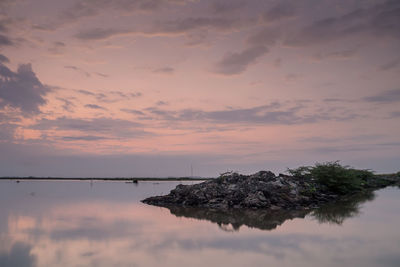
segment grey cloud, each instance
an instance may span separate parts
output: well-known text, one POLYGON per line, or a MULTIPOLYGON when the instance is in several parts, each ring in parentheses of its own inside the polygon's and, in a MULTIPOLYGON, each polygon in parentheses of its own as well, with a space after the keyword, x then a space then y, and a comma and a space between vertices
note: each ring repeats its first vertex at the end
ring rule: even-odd
POLYGON ((145 115, 142 111, 133 109, 121 109, 121 111, 128 113, 130 113, 136 115, 145 115))
POLYGON ((163 101, 159 101, 155 104, 158 106, 168 105, 168 102, 163 101))
POLYGON ((110 138, 135 138, 152 135, 154 134, 143 130, 143 125, 139 123, 131 121, 119 119, 108 118, 104 117, 89 119, 83 119, 63 117, 58 118, 53 120, 47 119, 42 119, 36 122, 36 124, 30 127, 31 129, 44 130, 55 130, 74 131, 83 132, 82 136, 91 135, 87 133, 93 133, 106 135, 110 138))
POLYGON ((138 92, 134 93, 130 93, 129 95, 132 97, 138 97, 142 96, 142 93, 141 92, 138 92))
POLYGON ((262 17, 264 21, 269 22, 273 22, 278 21, 284 19, 290 18, 295 16, 295 7, 293 6, 293 2, 283 1, 279 1, 279 3, 263 13, 262 17))
POLYGON ((95 93, 90 91, 84 90, 76 90, 77 92, 82 94, 84 95, 93 96, 97 101, 107 103, 117 102, 118 101, 132 98, 136 98, 142 96, 142 92, 128 93, 124 93, 120 91, 114 91, 102 93, 95 93))
POLYGON ((395 59, 388 62, 380 66, 379 69, 380 70, 384 71, 393 69, 400 65, 400 58, 396 59, 395 59))
POLYGON ((109 75, 97 72, 95 72, 95 74, 101 77, 105 78, 109 77, 109 75))
POLYGON ((315 55, 315 59, 319 60, 328 59, 339 59, 337 60, 344 59, 349 59, 355 56, 357 52, 357 49, 348 49, 346 50, 336 51, 325 53, 320 53, 315 55))
POLYGON ((149 112, 152 119, 156 119, 170 121, 204 121, 216 123, 226 123, 255 124, 271 124, 288 125, 312 123, 326 120, 343 121, 353 119, 356 115, 346 112, 346 114, 333 114, 321 111, 316 114, 301 114, 304 109, 304 106, 298 105, 291 107, 286 107, 277 102, 275 102, 270 104, 248 108, 237 108, 239 109, 228 108, 224 110, 207 111, 196 109, 187 109, 176 111, 165 110, 154 107, 147 108, 145 111, 149 112))
POLYGON ((348 141, 352 142, 357 141, 361 141, 365 142, 366 141, 371 142, 371 141, 375 142, 380 139, 384 138, 386 136, 374 134, 363 134, 361 135, 356 135, 339 137, 335 137, 313 136, 299 139, 298 141, 300 142, 315 143, 328 143, 332 144, 333 143, 337 143, 343 145, 343 143, 348 141))
POLYGON ((277 41, 281 34, 277 29, 269 28, 264 28, 264 29, 249 37, 247 41, 250 45, 256 46, 261 45, 271 46, 275 44, 277 41))
POLYGON ((300 75, 292 73, 290 73, 286 75, 285 78, 287 81, 294 81, 300 79, 301 77, 300 75))
POLYGON ((390 118, 400 118, 400 111, 395 111, 393 112, 390 113, 390 118))
POLYGON ((88 108, 95 109, 105 110, 107 109, 103 107, 95 104, 87 104, 84 106, 88 108))
POLYGON ((55 55, 61 55, 66 46, 65 43, 58 41, 57 42, 53 42, 52 46, 49 49, 48 47, 48 51, 55 55))
POLYGON ((64 66, 64 68, 73 70, 78 72, 86 76, 86 77, 90 77, 91 75, 90 73, 76 66, 72 66, 68 65, 70 66, 64 66))
POLYGON ((219 31, 230 31, 247 25, 247 23, 243 22, 239 19, 233 18, 225 18, 193 17, 180 19, 163 21, 156 21, 146 29, 120 28, 94 28, 83 30, 74 35, 74 37, 83 41, 102 40, 114 37, 114 36, 131 34, 148 36, 167 35, 186 35, 193 43, 203 42, 208 30, 219 31))
MULTIPOLYGON (((0 31, 4 33, 9 31, 9 26, 13 24, 14 22, 14 20, 10 18, 6 16, 2 17, 0 17, 0 31)), ((1 1, 0 4, 0 8, 2 4, 2 2, 1 1)), ((1 16, 1 10, 0 12, 0 16, 1 16)), ((4 2, 4 0, 3 0, 3 4, 4 2)))
POLYGON ((63 104, 62 106, 64 110, 70 112, 72 111, 72 107, 74 107, 75 106, 73 102, 67 99, 58 97, 56 98, 64 103, 63 104))
POLYGON ((14 45, 13 41, 8 37, 4 35, 0 34, 0 47, 3 46, 10 46, 14 45))
POLYGON ((115 128, 122 129, 126 129, 138 127, 142 127, 142 124, 125 120, 117 119, 107 118, 81 119, 77 119, 64 117, 60 117, 53 120, 45 119, 39 120, 36 125, 32 126, 33 129, 44 130, 52 129, 63 130, 75 130, 91 132, 97 132, 106 133, 111 131, 115 128))
POLYGON ((80 32, 75 35, 76 38, 82 40, 101 40, 116 36, 116 35, 132 33, 134 31, 128 30, 107 28, 94 28, 92 29, 88 29, 80 32))
POLYGON ((392 90, 384 91, 373 96, 363 98, 364 100, 368 102, 379 103, 389 103, 400 102, 400 89, 396 89, 392 90))
POLYGON ((87 136, 66 136, 62 137, 62 140, 67 141, 96 141, 110 139, 105 137, 99 136, 85 135, 87 136))
POLYGON ((0 55, 0 64, 3 63, 9 63, 10 61, 7 57, 1 54, 0 55))
POLYGON ((0 112, 0 142, 4 141, 10 143, 15 139, 15 131, 19 126, 18 122, 22 121, 21 120, 20 118, 15 116, 17 114, 5 113, 0 112))
POLYGON ((46 103, 45 97, 48 92, 50 92, 50 88, 44 85, 39 81, 30 64, 24 64, 19 66, 16 73, 12 71, 8 68, 0 63, 0 99, 2 100, 0 103, 0 107, 10 106, 14 108, 18 108, 23 112, 27 114, 40 113, 39 107, 46 103))
POLYGON ((85 90, 78 90, 78 92, 82 94, 87 95, 95 96, 96 94, 92 92, 85 90))
POLYGON ((127 97, 129 96, 124 93, 120 91, 111 91, 110 94, 120 96, 118 97, 125 98, 129 98, 127 97))
POLYGON ((326 98, 322 100, 325 102, 344 102, 348 101, 346 99, 338 98, 326 98))
POLYGON ((29 245, 21 242, 17 242, 12 245, 10 252, 0 252, 0 266, 7 267, 19 267, 17 266, 32 267, 37 266, 37 261, 36 257, 32 254, 32 247, 29 245))
POLYGON ((400 38, 400 2, 395 0, 387 0, 382 3, 376 4, 366 8, 361 8, 347 13, 339 17, 332 17, 323 19, 316 21, 292 37, 285 40, 286 45, 297 46, 317 44, 323 42, 331 41, 343 38, 357 34, 366 34, 375 37, 379 37, 400 38))
POLYGON ((324 146, 312 148, 310 149, 311 151, 323 154, 340 153, 353 152, 357 152, 370 151, 372 148, 368 145, 364 145, 348 146, 350 145, 344 146, 340 146, 336 145, 334 146, 324 146))
POLYGON ((244 1, 234 1, 230 0, 232 1, 221 1, 215 2, 211 4, 211 9, 213 13, 220 14, 228 13, 240 10, 246 6, 246 2, 244 1))
POLYGON ((33 25, 34 30, 35 29, 47 31, 52 31, 64 25, 78 22, 82 19, 93 17, 103 14, 103 13, 116 12, 120 14, 131 14, 137 12, 150 12, 158 10, 163 7, 167 7, 169 5, 176 5, 183 4, 188 0, 132 0, 128 1, 124 0, 115 0, 111 1, 107 0, 80 0, 71 5, 58 14, 57 20, 50 21, 37 25, 33 25))
POLYGON ((174 73, 175 69, 171 67, 161 67, 163 68, 158 68, 153 70, 154 73, 157 73, 170 74, 174 73))
POLYGON ((15 131, 18 126, 18 125, 10 123, 0 123, 0 141, 6 141, 8 142, 13 140, 15 131))
POLYGON ((255 46, 244 50, 244 51, 237 53, 230 53, 225 55, 216 65, 216 72, 225 75, 230 75, 239 74, 245 71, 249 65, 255 63, 257 59, 267 53, 268 51, 267 47, 263 46, 255 46))
POLYGON ((216 18, 198 17, 196 18, 188 18, 177 20, 166 21, 162 21, 158 22, 153 25, 153 29, 148 32, 150 34, 169 34, 167 33, 176 34, 180 34, 199 29, 208 29, 219 30, 223 31, 230 30, 236 28, 242 24, 238 19, 224 18, 216 18))

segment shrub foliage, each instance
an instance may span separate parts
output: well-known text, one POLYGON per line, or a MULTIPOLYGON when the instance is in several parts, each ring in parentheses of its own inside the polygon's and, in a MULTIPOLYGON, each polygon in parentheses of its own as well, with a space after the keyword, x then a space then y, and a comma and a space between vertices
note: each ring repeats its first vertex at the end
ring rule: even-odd
POLYGON ((330 190, 337 193, 341 194, 345 194, 362 189, 365 182, 369 178, 373 177, 373 173, 369 170, 360 170, 352 168, 348 166, 343 166, 339 164, 339 161, 333 161, 335 162, 317 163, 316 162, 315 166, 304 166, 294 169, 288 169, 288 173, 295 177, 306 179, 311 179, 320 184, 326 186, 330 190))

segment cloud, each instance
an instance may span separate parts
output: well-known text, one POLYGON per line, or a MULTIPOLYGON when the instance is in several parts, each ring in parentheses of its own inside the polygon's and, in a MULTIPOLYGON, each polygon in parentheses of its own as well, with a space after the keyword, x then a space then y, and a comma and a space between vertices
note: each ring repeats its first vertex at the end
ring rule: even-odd
POLYGON ((135 93, 131 93, 129 94, 130 96, 135 98, 136 97, 141 97, 142 95, 142 93, 141 92, 137 92, 135 93))
POLYGON ((390 70, 396 68, 398 65, 399 67, 400 62, 400 58, 399 58, 392 60, 384 64, 379 67, 379 70, 384 71, 390 70))
POLYGON ((64 51, 66 46, 65 43, 58 41, 57 42, 53 42, 52 46, 49 49, 48 47, 48 51, 54 55, 59 55, 63 54, 64 51))
POLYGON ((238 19, 234 18, 225 18, 193 17, 180 19, 163 21, 156 21, 146 29, 134 29, 102 28, 94 28, 81 31, 74 35, 74 37, 83 41, 103 40, 111 38, 116 36, 132 34, 146 36, 154 36, 183 35, 185 34, 193 38, 193 32, 198 31, 206 31, 210 30, 215 31, 230 31, 246 25, 238 19))
POLYGON ((158 68, 153 70, 153 73, 170 74, 173 74, 175 70, 174 68, 168 66, 166 67, 158 68))
POLYGON ((75 106, 73 102, 67 99, 63 98, 57 97, 58 100, 63 102, 62 108, 66 111, 71 112, 72 112, 72 107, 74 107, 75 106))
POLYGON ((32 267, 36 266, 37 261, 36 257, 32 254, 32 247, 29 245, 21 242, 17 242, 12 245, 10 252, 0 252, 0 266, 7 267, 21 266, 32 267))
POLYGON ((10 46, 14 45, 13 41, 10 41, 12 40, 7 37, 7 36, 0 34, 0 47, 3 46, 10 46))
POLYGON ((240 124, 262 124, 289 125, 313 123, 329 120, 336 121, 346 121, 355 118, 356 115, 346 111, 346 114, 335 114, 323 111, 306 114, 304 114, 305 107, 302 105, 289 106, 285 107, 282 103, 274 102, 267 105, 245 108, 238 108, 236 109, 228 108, 224 110, 206 111, 198 109, 186 109, 175 111, 165 110, 155 107, 151 107, 144 110, 149 113, 149 119, 156 120, 154 119, 161 120, 181 122, 184 121, 200 121, 213 123, 240 124))
POLYGON ((33 129, 44 130, 52 129, 63 130, 75 130, 93 132, 108 132, 115 128, 125 129, 130 128, 136 127, 140 127, 143 125, 138 123, 125 120, 108 118, 79 119, 63 117, 58 118, 53 120, 46 119, 42 119, 38 121, 36 125, 33 126, 33 129))
POLYGON ((96 94, 92 92, 85 90, 78 90, 79 93, 86 95, 95 96, 96 94))
POLYGON ((40 113, 39 107, 46 104, 45 95, 52 90, 40 82, 33 71, 30 64, 24 64, 19 66, 16 72, 11 71, 9 68, 0 63, 0 108, 4 108, 6 105, 14 108, 19 108, 24 114, 35 114, 40 113))
POLYGON ((351 58, 355 56, 357 52, 357 49, 348 49, 344 50, 336 51, 325 53, 320 53, 316 54, 314 58, 318 60, 331 59, 342 60, 346 60, 351 58))
POLYGON ((41 24, 33 25, 33 29, 44 30, 44 31, 51 30, 49 31, 55 30, 62 26, 73 23, 76 23, 83 19, 95 17, 107 13, 115 12, 115 15, 130 15, 137 12, 143 12, 150 13, 158 10, 164 7, 168 7, 170 5, 181 5, 190 0, 132 0, 128 1, 124 0, 115 0, 111 1, 107 0, 79 0, 57 14, 57 20, 49 21, 41 24))
POLYGON ((365 101, 375 103, 391 103, 400 102, 400 89, 396 89, 392 90, 384 91, 373 96, 371 96, 363 98, 365 101))
POLYGON ((82 31, 81 31, 75 35, 76 38, 82 40, 102 40, 107 39, 113 37, 117 35, 126 34, 132 33, 134 31, 130 30, 117 29, 109 28, 92 28, 94 29, 89 29, 82 31))
POLYGON ((285 19, 294 17, 295 15, 295 7, 294 7, 292 2, 282 1, 280 1, 280 2, 262 14, 263 21, 270 22, 268 23, 273 22, 285 19))
POLYGON ((101 77, 106 78, 110 76, 108 75, 103 73, 95 72, 95 74, 101 77))
POLYGON ((395 111, 393 112, 390 113, 390 118, 400 118, 400 111, 395 111))
POLYGON ((158 22, 154 24, 154 28, 149 33, 184 33, 193 30, 201 28, 209 28, 221 30, 225 30, 232 29, 239 22, 235 19, 217 18, 198 17, 196 18, 186 18, 177 20, 163 21, 158 22))
POLYGON ((145 113, 141 112, 143 111, 132 109, 119 109, 124 112, 129 113, 136 115, 145 115, 145 113))
POLYGON ((100 110, 98 109, 103 110, 107 110, 107 109, 101 106, 94 104, 86 104, 85 107, 92 109, 96 109, 100 110))
POLYGON ((10 61, 7 57, 1 54, 0 55, 0 64, 3 63, 9 63, 10 61))
POLYGON ((258 46, 263 45, 270 46, 274 45, 277 41, 281 34, 277 29, 271 28, 268 27, 261 30, 255 34, 250 36, 247 40, 247 43, 253 46, 258 46))
POLYGON ((99 136, 87 135, 85 136, 66 136, 62 137, 62 140, 67 141, 96 141, 109 139, 110 138, 99 136))
POLYGON ((348 12, 342 16, 325 18, 314 22, 293 36, 292 36, 285 40, 285 43, 290 46, 298 46, 311 45, 341 39, 358 34, 362 34, 374 37, 386 38, 384 37, 399 39, 400 37, 400 16, 398 15, 400 12, 400 1, 388 0, 381 3, 376 4, 366 8, 361 8, 348 12))
POLYGON ((230 53, 225 55, 216 65, 216 72, 225 75, 230 75, 239 74, 245 71, 249 65, 254 64, 258 58, 262 56, 269 51, 266 46, 255 46, 244 50, 244 51, 237 53, 230 53))
POLYGON ((13 140, 14 138, 15 131, 18 126, 17 124, 7 123, 0 123, 0 142, 2 141, 6 141, 8 142, 13 140))
POLYGON ((246 2, 244 1, 235 1, 237 2, 230 0, 232 1, 221 1, 215 2, 211 4, 211 9, 213 13, 217 14, 221 14, 230 13, 240 10, 246 6, 246 2))
POLYGON ((140 97, 143 96, 141 92, 130 93, 126 93, 119 91, 110 91, 102 93, 103 92, 97 93, 85 90, 77 90, 75 91, 81 94, 94 97, 97 101, 107 103, 117 102, 123 100, 140 97))
POLYGON ((168 102, 162 101, 161 100, 157 102, 156 105, 159 106, 163 106, 168 105, 168 102))
POLYGON ((64 66, 64 68, 73 70, 78 72, 86 76, 86 77, 90 77, 91 75, 90 73, 76 66, 72 66, 70 65, 68 66, 64 66))
POLYGON ((62 117, 54 119, 42 119, 38 121, 30 127, 32 129, 45 131, 46 130, 50 130, 83 132, 82 136, 91 135, 87 133, 93 133, 106 135, 110 138, 133 138, 152 135, 152 133, 143 130, 143 124, 131 121, 119 119, 108 118, 104 117, 88 119, 74 118, 62 117))

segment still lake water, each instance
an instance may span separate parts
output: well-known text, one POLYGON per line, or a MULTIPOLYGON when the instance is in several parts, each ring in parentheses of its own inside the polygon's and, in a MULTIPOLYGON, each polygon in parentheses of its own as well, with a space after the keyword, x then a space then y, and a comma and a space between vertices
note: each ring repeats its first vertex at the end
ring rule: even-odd
POLYGON ((400 189, 392 187, 377 191, 374 195, 360 197, 307 215, 301 214, 304 218, 286 219, 294 216, 290 214, 269 215, 261 212, 233 214, 221 214, 202 210, 173 210, 145 205, 139 202, 145 197, 167 193, 181 182, 141 182, 137 185, 119 182, 45 181, 0 181, 0 266, 69 266, 215 266, 400 266, 400 189))

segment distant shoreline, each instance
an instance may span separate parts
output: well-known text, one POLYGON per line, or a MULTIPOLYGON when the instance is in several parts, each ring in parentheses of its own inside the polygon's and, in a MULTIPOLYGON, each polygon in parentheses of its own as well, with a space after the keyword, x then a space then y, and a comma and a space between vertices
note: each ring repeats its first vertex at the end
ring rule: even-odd
POLYGON ((215 178, 191 177, 177 177, 157 178, 151 177, 125 178, 121 177, 107 178, 92 178, 88 177, 80 178, 64 177, 66 178, 58 177, 0 177, 0 181, 3 180, 27 181, 118 181, 133 182, 133 183, 141 181, 202 181, 209 180, 215 178))

